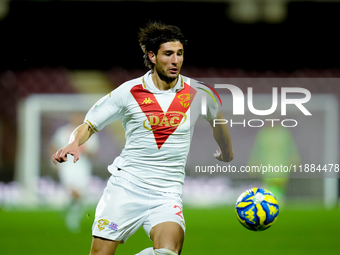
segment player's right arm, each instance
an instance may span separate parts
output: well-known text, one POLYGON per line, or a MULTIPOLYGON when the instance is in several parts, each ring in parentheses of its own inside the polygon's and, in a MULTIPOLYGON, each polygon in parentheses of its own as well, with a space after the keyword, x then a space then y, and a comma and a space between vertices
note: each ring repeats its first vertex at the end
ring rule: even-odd
POLYGON ((67 155, 69 154, 73 156, 74 158, 73 162, 76 163, 79 159, 79 152, 78 147, 86 142, 91 136, 94 132, 87 123, 83 123, 75 129, 72 133, 70 137, 69 142, 67 145, 60 149, 52 156, 53 162, 54 164, 65 162, 67 161, 67 155))
POLYGON ((123 105, 122 101, 124 101, 126 97, 125 94, 129 92, 129 90, 126 90, 123 85, 122 85, 110 93, 98 100, 94 105, 87 113, 85 117, 85 122, 74 130, 70 137, 69 143, 65 146, 57 151, 52 157, 55 164, 65 162, 67 161, 67 154, 74 156, 74 163, 79 160, 79 152, 78 147, 86 142, 94 133, 99 131, 107 125, 113 122, 119 118, 122 113, 123 105))

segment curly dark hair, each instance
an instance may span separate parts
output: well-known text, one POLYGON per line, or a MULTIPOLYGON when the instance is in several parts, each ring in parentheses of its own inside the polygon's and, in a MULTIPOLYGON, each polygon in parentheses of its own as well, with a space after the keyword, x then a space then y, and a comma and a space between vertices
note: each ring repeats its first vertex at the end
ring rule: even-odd
POLYGON ((183 46, 185 46, 187 42, 181 31, 178 27, 170 25, 165 24, 160 22, 149 22, 145 28, 141 28, 139 34, 139 43, 144 53, 144 63, 147 68, 153 69, 154 64, 150 60, 148 56, 148 52, 152 51, 153 53, 157 55, 159 48, 162 43, 178 41, 182 43, 183 46))

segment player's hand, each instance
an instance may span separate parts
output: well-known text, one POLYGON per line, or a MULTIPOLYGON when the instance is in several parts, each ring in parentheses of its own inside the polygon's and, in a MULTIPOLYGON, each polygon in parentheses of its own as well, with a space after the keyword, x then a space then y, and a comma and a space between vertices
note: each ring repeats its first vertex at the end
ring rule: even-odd
POLYGON ((232 155, 223 155, 220 150, 216 150, 216 153, 215 151, 214 156, 217 160, 225 162, 229 162, 234 158, 233 154, 235 153, 232 153, 232 155))
POLYGON ((214 157, 220 161, 223 161, 223 157, 221 152, 219 151, 221 150, 216 150, 215 154, 214 152, 214 157))
POLYGON ((76 163, 79 159, 79 153, 78 146, 72 145, 74 144, 70 144, 58 150, 52 157, 53 163, 56 164, 58 163, 56 162, 62 163, 67 161, 67 155, 69 154, 73 156, 74 158, 73 162, 76 163))

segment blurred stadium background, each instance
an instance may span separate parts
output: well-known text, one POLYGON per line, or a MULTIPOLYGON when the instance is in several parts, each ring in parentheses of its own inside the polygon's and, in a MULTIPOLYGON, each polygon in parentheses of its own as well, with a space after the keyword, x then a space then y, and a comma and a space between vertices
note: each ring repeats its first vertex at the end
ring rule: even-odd
MULTIPOLYGON (((313 97, 326 96, 324 102, 332 101, 333 122, 327 122, 327 110, 322 103, 312 110, 314 123, 302 120, 303 124, 291 131, 298 148, 301 163, 339 163, 339 130, 338 101, 340 97, 340 59, 338 31, 340 23, 340 1, 249 0, 115 1, 60 1, 0 0, 0 204, 0 254, 85 254, 89 251, 94 208, 109 176, 106 167, 120 151, 124 143, 124 137, 118 123, 98 133, 102 149, 93 163, 93 178, 89 186, 88 213, 84 217, 82 231, 77 234, 70 233, 63 224, 62 213, 67 197, 50 162, 49 144, 53 133, 60 126, 66 123, 73 109, 85 112, 98 98, 127 80, 144 74, 147 70, 143 65, 142 53, 137 41, 137 31, 151 19, 179 26, 189 40, 182 73, 190 77, 215 79, 220 82, 229 79, 264 79, 253 91, 255 95, 270 94, 273 86, 271 78, 298 79, 295 86, 309 89, 313 97)), ((255 185, 262 185, 259 178, 231 178, 226 175, 206 176, 192 176, 189 169, 184 192, 185 212, 188 229, 183 254, 272 254, 339 254, 340 250, 337 240, 339 235, 339 173, 331 178, 290 178, 287 186, 286 199, 277 222, 272 228, 262 233, 254 233, 243 228, 237 221, 232 209, 238 194, 255 185)), ((256 133, 254 129, 231 128, 236 157, 234 165, 248 164, 256 133)), ((133 254, 150 245, 145 234, 139 230, 121 249, 122 254, 133 254)), ((209 127, 199 124, 194 147, 207 140, 202 135, 209 127)), ((250 84, 240 83, 240 87, 245 95, 250 84)))

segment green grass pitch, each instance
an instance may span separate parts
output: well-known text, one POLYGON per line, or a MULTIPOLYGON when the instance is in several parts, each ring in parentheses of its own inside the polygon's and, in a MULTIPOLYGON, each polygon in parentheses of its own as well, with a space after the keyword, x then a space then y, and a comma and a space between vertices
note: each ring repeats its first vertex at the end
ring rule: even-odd
MULTIPOLYGON (((205 208, 196 208, 184 207, 187 229, 182 254, 194 255, 213 254, 236 254, 287 255, 340 254, 340 212, 339 208, 331 210, 322 209, 322 207, 295 207, 286 205, 280 212, 277 222, 270 228, 261 232, 253 232, 244 228, 236 219, 233 207, 205 208)), ((84 217, 81 232, 76 234, 69 233, 64 225, 62 212, 45 210, 38 211, 6 210, 0 210, 0 255, 61 255, 89 254, 91 239, 91 228, 93 220, 94 209, 92 208, 87 211, 89 215, 84 217)), ((123 254, 130 255, 135 254, 143 249, 153 245, 141 228, 136 234, 129 238, 126 244, 118 246, 117 254, 123 254)))

